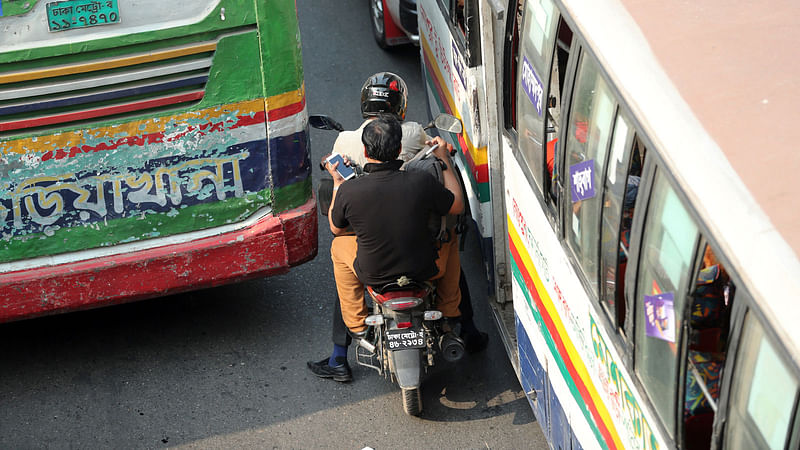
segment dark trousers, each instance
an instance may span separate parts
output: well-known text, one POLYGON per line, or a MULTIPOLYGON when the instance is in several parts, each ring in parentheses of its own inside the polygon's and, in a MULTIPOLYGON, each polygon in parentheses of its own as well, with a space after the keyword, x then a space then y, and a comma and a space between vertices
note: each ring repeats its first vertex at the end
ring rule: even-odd
MULTIPOLYGON (((332 315, 332 342, 337 345, 348 347, 352 341, 347 328, 342 318, 341 308, 338 295, 334 295, 334 307, 332 315)), ((461 318, 462 328, 466 331, 471 331, 475 329, 473 322, 473 312, 469 290, 464 273, 462 268, 460 275, 459 284, 461 292, 461 301, 459 307, 461 318)))

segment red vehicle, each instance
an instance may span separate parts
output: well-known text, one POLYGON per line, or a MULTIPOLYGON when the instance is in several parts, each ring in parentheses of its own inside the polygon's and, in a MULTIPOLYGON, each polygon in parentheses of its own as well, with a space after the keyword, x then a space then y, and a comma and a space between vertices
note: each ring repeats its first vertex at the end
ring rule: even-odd
POLYGON ((410 43, 419 46, 419 39, 417 19, 417 0, 370 0, 371 23, 375 40, 382 49, 410 43))

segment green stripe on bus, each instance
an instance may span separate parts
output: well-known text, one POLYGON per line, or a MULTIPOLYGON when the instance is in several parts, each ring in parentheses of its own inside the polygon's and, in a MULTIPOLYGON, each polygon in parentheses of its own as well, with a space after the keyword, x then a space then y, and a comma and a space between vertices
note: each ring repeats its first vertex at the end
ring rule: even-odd
POLYGON ((306 203, 312 195, 312 179, 309 175, 305 180, 291 185, 276 189, 274 193, 274 202, 273 206, 276 212, 280 212, 298 207, 306 203))
POLYGON ((512 255, 509 259, 511 260, 512 270, 513 275, 518 284, 520 285, 529 309, 531 312, 537 325, 540 329, 551 354, 555 360, 562 376, 572 395, 592 430, 597 440, 605 449, 609 448, 607 444, 604 440, 585 403, 562 358, 557 349, 555 342, 549 332, 538 308, 534 305, 526 286, 524 279, 519 266, 512 255))

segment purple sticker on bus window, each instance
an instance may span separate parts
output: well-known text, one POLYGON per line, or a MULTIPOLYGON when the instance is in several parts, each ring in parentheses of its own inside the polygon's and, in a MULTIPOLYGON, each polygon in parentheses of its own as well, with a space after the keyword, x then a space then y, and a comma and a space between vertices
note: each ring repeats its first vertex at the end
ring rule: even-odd
POLYGON ((649 296, 644 295, 645 329, 647 336, 656 338, 670 342, 675 342, 675 329, 674 296, 672 292, 649 296))
POLYGON ((596 192, 594 182, 594 160, 589 160, 575 164, 570 167, 570 183, 573 203, 595 197, 596 192))
POLYGON ((533 67, 523 54, 522 77, 521 81, 523 89, 536 109, 539 116, 542 116, 543 108, 543 86, 533 67))

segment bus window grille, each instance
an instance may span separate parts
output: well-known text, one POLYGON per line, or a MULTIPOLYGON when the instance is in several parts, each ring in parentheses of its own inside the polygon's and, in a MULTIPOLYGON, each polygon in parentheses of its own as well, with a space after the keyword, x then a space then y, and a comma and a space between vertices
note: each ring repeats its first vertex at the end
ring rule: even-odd
MULTIPOLYGON (((78 63, 61 64, 58 58, 53 58, 53 65, 20 71, 0 73, 0 135, 10 135, 121 117, 154 113, 163 110, 183 109, 198 103, 203 99, 218 41, 223 35, 215 39, 195 42, 143 52, 139 51, 112 57, 89 57, 78 63)), ((237 33, 252 31, 248 28, 237 33)))

